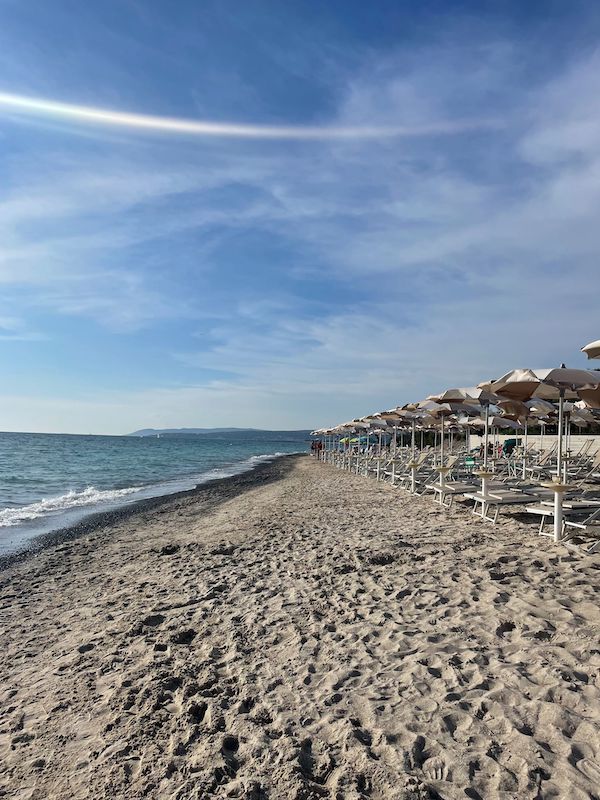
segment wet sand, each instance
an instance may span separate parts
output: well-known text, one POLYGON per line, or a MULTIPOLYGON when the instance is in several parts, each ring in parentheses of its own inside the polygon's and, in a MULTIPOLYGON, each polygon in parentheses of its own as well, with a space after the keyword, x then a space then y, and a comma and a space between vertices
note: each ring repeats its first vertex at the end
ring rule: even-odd
POLYGON ((364 798, 597 798, 600 793, 600 555, 577 554, 535 535, 536 527, 508 519, 489 527, 459 507, 446 511, 432 502, 301 457, 283 457, 250 473, 89 524, 50 540, 37 553, 6 565, 0 576, 2 662, 0 668, 0 796, 19 798, 241 798, 358 800, 364 798))

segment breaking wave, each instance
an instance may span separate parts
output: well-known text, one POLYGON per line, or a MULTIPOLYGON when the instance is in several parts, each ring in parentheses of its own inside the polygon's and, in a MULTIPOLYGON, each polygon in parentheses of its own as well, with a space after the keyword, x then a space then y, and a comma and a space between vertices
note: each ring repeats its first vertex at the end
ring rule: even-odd
POLYGON ((260 464, 286 454, 281 452, 266 454, 254 455, 245 460, 206 471, 194 477, 181 478, 153 485, 106 490, 99 490, 92 486, 79 490, 72 490, 60 496, 42 499, 29 505, 0 509, 0 528, 13 526, 38 520, 51 518, 72 510, 96 507, 118 506, 142 498, 162 496, 188 489, 215 479, 230 477, 249 471, 260 464))
POLYGON ((6 527, 16 525, 50 515, 67 511, 76 508, 114 502, 139 492, 141 488, 127 488, 111 490, 99 490, 93 487, 78 491, 70 491, 63 495, 52 498, 44 499, 26 506, 14 508, 6 508, 0 512, 0 527, 6 527))

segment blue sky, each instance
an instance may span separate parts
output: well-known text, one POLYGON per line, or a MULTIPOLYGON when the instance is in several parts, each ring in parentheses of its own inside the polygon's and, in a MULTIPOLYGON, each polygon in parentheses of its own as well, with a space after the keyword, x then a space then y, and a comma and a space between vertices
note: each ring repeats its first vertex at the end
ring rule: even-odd
POLYGON ((591 2, 351 2, 224 0, 209 2, 0 0, 0 93, 137 114, 259 126, 255 136, 193 135, 92 122, 0 104, 0 368, 4 377, 0 406, 0 429, 120 433, 141 427, 246 425, 269 428, 315 427, 391 407, 451 386, 471 384, 514 368, 585 364, 578 348, 599 336, 600 168, 600 6, 591 2), (292 138, 260 135, 263 126, 294 127, 292 138), (351 136, 326 135, 332 128, 360 132, 351 136))

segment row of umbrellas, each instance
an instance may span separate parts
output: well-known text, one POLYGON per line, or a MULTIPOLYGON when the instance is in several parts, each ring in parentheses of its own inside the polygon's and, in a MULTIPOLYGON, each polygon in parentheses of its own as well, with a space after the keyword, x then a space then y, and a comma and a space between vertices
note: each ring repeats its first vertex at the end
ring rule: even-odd
MULTIPOLYGON (((476 387, 449 389, 419 402, 372 414, 343 423, 332 428, 313 431, 313 435, 334 436, 352 433, 371 432, 381 435, 393 431, 394 448, 398 429, 412 428, 412 461, 415 457, 417 428, 440 428, 440 460, 441 464, 440 483, 444 481, 444 428, 447 423, 464 427, 468 432, 470 427, 482 427, 484 431, 483 468, 480 473, 482 480, 482 494, 486 495, 486 475, 491 475, 488 471, 488 443, 490 427, 524 428, 526 438, 528 422, 557 422, 557 462, 556 475, 551 485, 555 495, 554 522, 554 539, 559 542, 562 528, 562 496, 567 487, 563 435, 570 421, 582 426, 597 420, 594 411, 600 409, 600 370, 566 368, 564 364, 557 368, 547 369, 515 369, 496 379, 482 382, 476 387)), ((600 358, 600 339, 582 348, 589 358, 600 358)))

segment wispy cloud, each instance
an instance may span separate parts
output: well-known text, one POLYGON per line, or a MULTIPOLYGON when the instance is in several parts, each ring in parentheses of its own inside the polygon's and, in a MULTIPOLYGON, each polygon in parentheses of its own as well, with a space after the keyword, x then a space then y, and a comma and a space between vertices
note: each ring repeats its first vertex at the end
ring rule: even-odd
POLYGON ((499 120, 491 118, 457 119, 424 122, 414 125, 343 127, 328 125, 315 126, 307 125, 266 125, 243 123, 230 123, 177 118, 118 111, 0 92, 0 107, 27 116, 49 116, 85 124, 139 129, 143 131, 205 137, 226 137, 256 139, 305 140, 350 139, 372 139, 450 135, 485 128, 495 128, 501 125, 499 120))
MULTIPOLYGON (((582 343, 596 337, 599 234, 595 211, 600 200, 600 113, 597 108, 598 56, 575 56, 566 67, 523 80, 533 67, 524 43, 489 40, 460 48, 445 41, 382 56, 371 54, 329 88, 338 101, 323 135, 269 139, 220 136, 172 141, 127 129, 119 144, 70 140, 68 129, 29 161, 16 145, 5 157, 6 180, 0 199, 0 275, 7 312, 14 305, 15 319, 0 325, 0 338, 26 336, 55 319, 94 320, 113 338, 116 354, 121 335, 145 331, 149 340, 160 337, 168 321, 170 338, 157 345, 172 370, 172 387, 156 382, 150 370, 141 389, 99 392, 44 403, 55 430, 75 419, 80 431, 92 417, 103 430, 168 425, 239 422, 283 427, 327 423, 417 398, 451 384, 468 384, 517 366, 573 362, 582 343), (409 133, 392 137, 328 137, 339 130, 409 133), (501 116, 502 126, 486 125, 501 116)), ((20 401, 18 427, 41 412, 41 403, 20 401)), ((20 130, 26 120, 15 114, 8 125, 20 130)), ((312 130, 294 125, 290 132, 312 130)))

